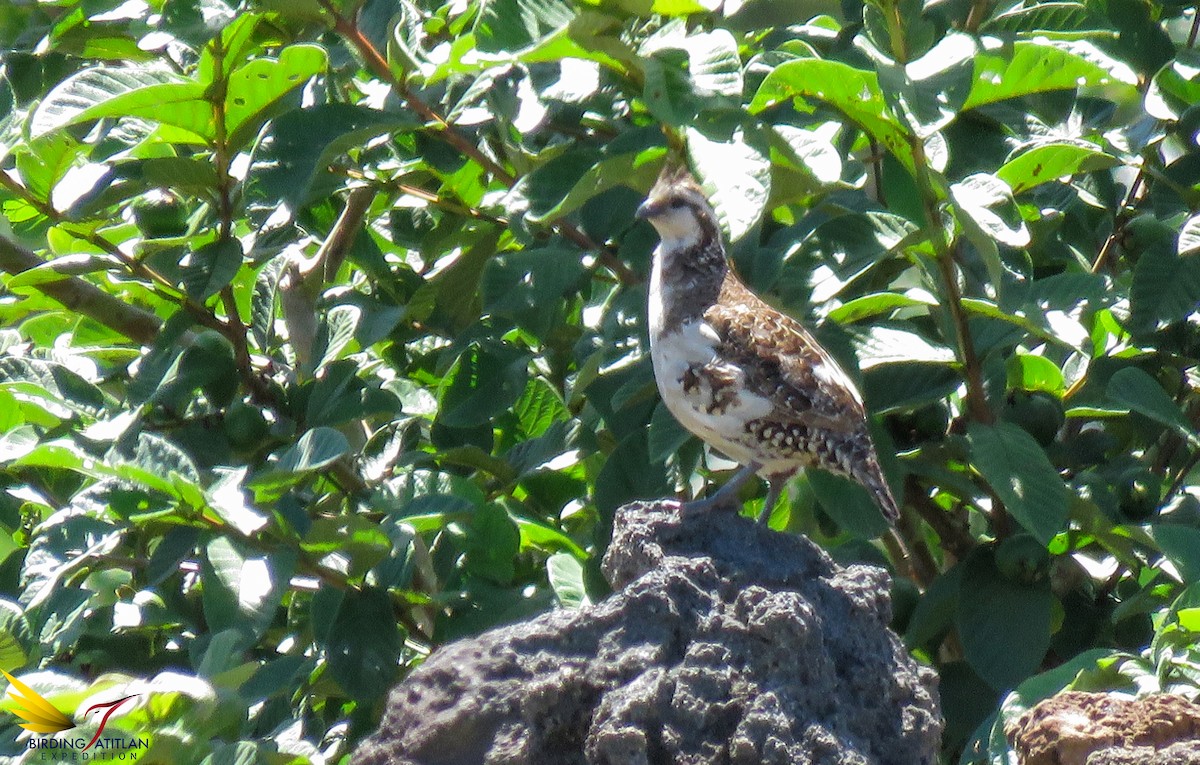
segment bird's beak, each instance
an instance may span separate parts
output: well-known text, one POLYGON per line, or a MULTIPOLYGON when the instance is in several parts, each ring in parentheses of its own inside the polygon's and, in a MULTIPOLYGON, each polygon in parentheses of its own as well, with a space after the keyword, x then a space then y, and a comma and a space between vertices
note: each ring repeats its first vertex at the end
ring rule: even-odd
POLYGON ((648 220, 658 216, 663 211, 664 207, 663 203, 659 200, 647 200, 636 209, 635 217, 639 219, 648 220))

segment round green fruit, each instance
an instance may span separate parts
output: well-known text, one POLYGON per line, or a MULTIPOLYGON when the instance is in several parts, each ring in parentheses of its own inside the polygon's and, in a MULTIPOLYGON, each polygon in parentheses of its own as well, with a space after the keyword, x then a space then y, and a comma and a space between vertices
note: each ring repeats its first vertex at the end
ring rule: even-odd
POLYGON ((1149 470, 1142 468, 1135 468, 1122 475, 1115 487, 1115 491, 1121 512, 1127 518, 1134 521, 1144 520, 1152 516, 1158 508, 1162 498, 1162 479, 1149 470))
POLYGON ((265 417, 259 408, 239 400, 232 403, 226 411, 224 419, 224 428, 226 436, 234 447, 240 449, 250 449, 258 446, 269 433, 269 425, 265 417))
POLYGON ((133 203, 132 208, 134 221, 142 233, 148 238, 166 238, 182 236, 188 231, 187 221, 188 211, 179 198, 172 194, 146 195, 133 203))
POLYGON ((231 342, 221 333, 212 329, 206 329, 197 333, 192 342, 183 353, 182 363, 206 368, 214 375, 218 373, 236 372, 234 349, 231 342))
POLYGON ((943 439, 949 426, 949 410, 943 403, 936 402, 910 412, 900 413, 890 416, 886 422, 897 446, 902 449, 913 448, 923 443, 943 439))
POLYGON ((1031 584, 1046 578, 1050 568, 1050 555, 1045 546, 1031 535, 1022 533, 1003 540, 996 548, 995 557, 997 567, 1003 577, 1010 581, 1026 584, 1031 584))
POLYGON ((1065 410, 1060 400, 1051 394, 1041 391, 1017 391, 1010 394, 1002 413, 1002 418, 1022 428, 1043 446, 1050 445, 1065 422, 1065 410))

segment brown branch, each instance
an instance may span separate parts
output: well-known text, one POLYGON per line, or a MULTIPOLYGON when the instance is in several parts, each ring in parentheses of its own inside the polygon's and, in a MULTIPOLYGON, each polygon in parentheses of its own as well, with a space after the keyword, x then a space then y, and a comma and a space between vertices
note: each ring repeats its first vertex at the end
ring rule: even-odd
POLYGON ((0 171, 0 185, 31 205, 43 215, 59 224, 68 233, 89 243, 118 260, 131 274, 150 283, 151 289, 168 301, 178 304, 203 326, 225 332, 225 325, 203 306, 190 298, 170 281, 153 269, 122 251, 117 245, 98 233, 84 228, 78 228, 53 206, 39 199, 5 173, 0 171))
MULTIPOLYGON (((356 21, 340 14, 329 0, 318 0, 332 18, 335 31, 357 50, 373 73, 382 80, 417 114, 427 123, 425 129, 483 168, 507 187, 512 188, 519 179, 473 143, 425 102, 394 73, 384 57, 359 28, 356 21)), ((624 285, 638 284, 642 280, 607 247, 594 241, 582 230, 570 222, 560 219, 549 223, 552 228, 585 251, 594 251, 602 264, 616 275, 624 285)))
POLYGON ((970 535, 965 525, 959 523, 948 513, 931 499, 915 477, 909 476, 906 481, 905 492, 907 501, 916 508, 922 519, 938 534, 943 549, 961 561, 976 546, 976 542, 970 535))
POLYGON ((401 182, 392 182, 390 185, 407 195, 421 199, 434 206, 453 213, 502 226, 508 226, 508 219, 489 214, 477 209, 460 204, 448 199, 444 196, 401 182))
POLYGON ((332 282, 345 260, 363 226, 363 222, 376 194, 375 189, 368 187, 360 187, 349 191, 343 210, 326 240, 321 247, 317 254, 318 263, 322 264, 325 282, 332 282))
POLYGON ((969 11, 964 27, 966 31, 973 34, 977 32, 980 26, 986 18, 990 4, 990 0, 974 0, 969 11))
POLYGON ((1105 241, 1090 269, 1093 274, 1098 273, 1100 269, 1110 267, 1111 253, 1116 244, 1123 236, 1125 227, 1130 219, 1129 212, 1138 202, 1144 186, 1145 172, 1144 167, 1139 169, 1125 197, 1115 215, 1113 229, 1105 241))
MULTIPOLYGON (((151 345, 158 336, 161 326, 160 319, 149 312, 120 300, 78 277, 65 277, 56 281, 40 283, 34 286, 37 290, 59 302, 68 309, 91 318, 141 345, 151 345)), ((31 251, 0 235, 0 269, 14 275, 43 265, 47 262, 31 251)))
POLYGON ((963 364, 967 390, 965 401, 967 411, 972 419, 987 424, 994 422, 994 417, 987 405, 982 380, 982 366, 974 348, 973 339, 962 303, 962 295, 957 282, 957 264, 954 254, 954 244, 946 239, 938 206, 938 197, 921 137, 913 135, 910 139, 916 177, 923 207, 928 221, 930 241, 935 251, 935 259, 946 288, 946 301, 955 332, 960 358, 963 364))
POLYGON ((994 416, 987 404, 983 384, 982 366, 974 348, 968 321, 962 306, 962 296, 957 283, 956 264, 952 254, 948 252, 937 255, 937 263, 947 289, 948 305, 963 362, 967 388, 965 403, 972 419, 987 424, 994 422, 994 416))

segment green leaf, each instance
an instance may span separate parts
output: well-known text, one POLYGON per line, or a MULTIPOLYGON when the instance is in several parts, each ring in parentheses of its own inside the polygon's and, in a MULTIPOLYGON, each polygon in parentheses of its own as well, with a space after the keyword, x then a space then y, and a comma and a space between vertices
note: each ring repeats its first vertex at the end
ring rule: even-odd
POLYGON ((901 362, 875 366, 863 371, 864 395, 873 413, 885 413, 890 411, 915 409, 927 404, 943 400, 955 392, 962 384, 961 374, 954 368, 945 364, 901 362))
POLYGON ((871 294, 850 300, 829 312, 827 318, 840 324, 846 324, 889 314, 899 309, 908 308, 926 309, 937 305, 936 299, 927 293, 921 294, 915 292, 904 294, 888 292, 871 294))
POLYGON ((503 507, 495 503, 487 503, 477 509, 471 520, 466 566, 469 571, 501 585, 510 584, 516 572, 515 561, 520 549, 520 532, 516 524, 503 507))
POLYGON ((1001 180, 988 174, 974 174, 951 186, 950 193, 958 209, 967 219, 960 218, 970 237, 972 232, 968 224, 974 224, 982 234, 1002 244, 1012 247, 1026 247, 1030 241, 1030 235, 1013 199, 1012 190, 1001 180))
POLYGON ((589 200, 614 187, 624 185, 637 189, 649 188, 662 167, 660 160, 666 151, 655 146, 644 150, 617 155, 600 160, 584 173, 558 202, 547 208, 531 209, 528 219, 532 222, 537 223, 558 219, 578 209, 589 200))
POLYGON ((352 576, 361 576, 372 567, 386 558, 392 547, 390 539, 378 524, 360 515, 341 515, 333 517, 323 517, 315 520, 305 536, 300 548, 320 556, 335 554, 343 560, 349 558, 349 569, 352 576))
POLYGON ((336 426, 354 419, 360 419, 364 414, 363 397, 366 389, 362 380, 357 376, 358 365, 349 359, 327 365, 318 379, 309 384, 305 422, 312 426, 336 426))
POLYGON ((760 86, 749 107, 751 113, 757 114, 787 100, 799 100, 798 107, 811 112, 806 100, 822 101, 834 106, 895 156, 910 173, 914 171, 912 141, 916 140, 896 119, 887 105, 875 74, 839 62, 816 59, 801 59, 783 63, 771 71, 760 86))
POLYGON ((810 470, 807 474, 807 479, 822 507, 828 515, 834 519, 840 527, 859 539, 874 539, 887 532, 888 525, 868 491, 849 478, 820 470, 810 470))
POLYGON ((368 587, 361 590, 350 589, 343 592, 324 645, 330 674, 347 696, 367 702, 373 702, 383 695, 392 684, 398 671, 403 639, 392 603, 387 593, 375 588, 368 587))
POLYGON ((230 238, 219 240, 203 246, 189 254, 181 264, 182 283, 189 296, 201 303, 216 294, 231 283, 241 267, 243 259, 242 247, 237 239, 230 238))
POLYGON ((478 238, 449 266, 437 274, 430 282, 436 292, 438 309, 445 314, 456 327, 465 327, 478 318, 480 313, 480 287, 483 274, 490 260, 495 256, 502 233, 499 229, 493 229, 478 238))
POLYGON ((1078 174, 1111 168, 1119 164, 1119 160, 1091 144, 1079 141, 1070 141, 1058 139, 1029 145, 1019 148, 996 173, 996 177, 1011 187, 1012 195, 1020 194, 1044 183, 1078 174))
POLYGON ((1191 632, 1200 632, 1200 607, 1193 607, 1179 610, 1176 615, 1180 626, 1184 629, 1191 632))
POLYGON ((715 29, 709 32, 693 33, 682 44, 689 54, 688 69, 691 81, 698 94, 703 95, 715 94, 739 99, 743 93, 742 68, 737 42, 729 31, 724 29, 715 29))
POLYGON ((674 455, 692 436, 671 414, 664 404, 660 402, 655 408, 649 424, 648 439, 648 451, 650 459, 654 462, 663 462, 669 457, 674 455))
POLYGON ((27 664, 29 656, 29 651, 33 646, 33 639, 31 627, 23 611, 17 603, 7 599, 0 599, 0 669, 10 673, 27 664))
POLYGON ((1048 327, 1037 324, 1038 320, 1045 322, 1045 315, 1037 310, 1032 311, 1032 315, 1021 309, 1016 309, 1012 312, 1002 310, 994 303, 985 299, 963 297, 961 303, 967 313, 1012 324, 1034 337, 1074 350, 1079 350, 1048 327))
POLYGON ((0 356, 0 391, 6 391, 22 404, 35 404, 59 419, 67 419, 76 414, 90 416, 102 409, 105 403, 104 394, 94 385, 63 365, 38 359, 9 356, 0 356))
POLYGON ((522 351, 507 345, 488 345, 472 344, 459 357, 446 376, 446 381, 440 393, 438 421, 447 426, 459 428, 475 427, 490 422, 497 413, 512 406, 521 396, 528 378, 528 355, 522 351))
POLYGON ((1104 17, 1094 12, 1085 5, 1073 2, 1047 2, 1025 7, 1019 7, 990 19, 981 26, 980 31, 989 34, 1007 33, 1025 36, 1044 36, 1054 39, 1078 39, 1088 37, 1114 38, 1117 32, 1104 17))
POLYGON ((990 426, 974 422, 967 431, 972 451, 972 463, 1018 522, 1044 544, 1049 544, 1050 540, 1064 528, 1068 515, 1068 492, 1064 483, 1040 446, 1029 434, 1015 425, 1003 422, 990 426))
POLYGON ((796 167, 804 169, 822 184, 835 184, 842 176, 843 165, 841 156, 828 139, 812 131, 800 129, 789 125, 775 125, 770 128, 771 132, 778 139, 772 141, 772 146, 776 148, 796 167))
POLYGON ((819 225, 802 243, 802 254, 822 264, 822 268, 813 274, 811 300, 816 303, 826 301, 839 294, 873 267, 885 259, 887 254, 916 232, 917 227, 901 216, 882 212, 840 215, 819 225))
POLYGON ((142 181, 150 188, 170 188, 182 193, 206 199, 215 197, 218 181, 216 170, 210 160, 192 157, 153 157, 142 159, 133 159, 117 163, 114 167, 114 174, 117 178, 135 181, 142 181))
POLYGON ((905 328, 886 326, 873 326, 862 330, 855 328, 846 328, 855 338, 860 364, 863 369, 883 364, 896 363, 932 363, 951 364, 955 363, 955 353, 945 346, 928 340, 918 332, 905 328))
POLYGON ((1058 395, 1064 392, 1065 384, 1062 372, 1054 362, 1043 356, 1028 354, 1016 353, 1006 361, 1007 387, 1014 390, 1043 391, 1058 395))
POLYGON ((576 609, 590 604, 586 589, 583 566, 575 556, 567 553, 558 553, 548 558, 546 564, 549 581, 560 605, 565 608, 576 609))
POLYGON ((1050 91, 1079 89, 1086 95, 1102 97, 1119 104, 1131 105, 1140 99, 1136 75, 1129 67, 1108 57, 1088 42, 1062 42, 1056 45, 1038 42, 1019 42, 986 49, 976 55, 972 89, 962 109, 972 109, 1001 101, 1050 91))
POLYGON ((1184 224, 1180 232, 1176 252, 1180 258, 1200 254, 1200 215, 1193 215, 1184 224))
POLYGON ((238 631, 248 640, 258 639, 270 624, 279 606, 293 567, 287 555, 248 555, 227 537, 220 536, 207 543, 201 562, 201 577, 204 612, 208 627, 213 633, 228 629, 238 631))
POLYGON ((725 138, 711 138, 697 129, 689 128, 687 132, 688 153, 691 164, 699 176, 702 186, 712 205, 723 228, 727 231, 732 242, 740 241, 759 221, 766 208, 770 193, 770 175, 771 167, 768 152, 759 134, 745 132, 739 127, 725 138))
POLYGON ((318 470, 328 466, 349 452, 349 445, 344 435, 335 429, 327 427, 318 427, 305 432, 294 446, 285 451, 280 457, 276 467, 277 471, 301 473, 318 470))
POLYGON ((651 462, 648 454, 646 432, 633 432, 622 440, 608 457, 595 481, 594 502, 602 512, 611 514, 615 509, 626 502, 636 499, 649 499, 666 495, 671 490, 667 484, 666 471, 656 463, 651 462))
POLYGON ((976 672, 996 690, 1012 688, 1036 671, 1043 661, 1051 641, 1051 618, 1054 599, 1048 580, 1029 586, 1004 579, 998 571, 990 549, 974 550, 965 562, 961 583, 956 624, 966 658, 976 672))
POLYGON ((217 472, 217 480, 204 492, 209 504, 221 519, 236 529, 242 535, 251 536, 268 524, 268 518, 252 506, 248 501, 242 486, 246 472, 246 467, 234 470, 225 469, 217 472))
POLYGON ((15 275, 8 279, 7 285, 9 289, 32 286, 59 281, 72 276, 78 276, 112 269, 116 264, 116 260, 109 257, 86 254, 74 254, 59 257, 15 275))
POLYGON ((274 336, 275 303, 280 281, 289 261, 289 256, 285 254, 274 257, 263 266, 256 277, 251 302, 251 329, 259 349, 264 351, 269 348, 274 336))
POLYGON ((549 160, 532 171, 519 181, 514 191, 527 200, 529 213, 535 222, 548 219, 556 209, 561 207, 574 189, 586 180, 589 174, 595 170, 603 155, 589 148, 584 147, 568 151, 549 160))
POLYGON ((1200 305, 1200 257, 1181 257, 1175 252, 1176 248, 1166 243, 1153 243, 1143 251, 1134 268, 1130 293, 1131 315, 1128 328, 1135 333, 1151 333, 1161 325, 1182 321, 1200 305))
POLYGON ((270 110, 287 95, 324 70, 328 64, 328 56, 323 46, 297 43, 284 48, 277 59, 267 57, 255 59, 235 70, 229 77, 225 102, 225 116, 228 147, 234 151, 239 150, 257 134, 261 126, 270 115, 270 110))
POLYGON ((554 528, 518 517, 514 519, 520 531, 520 537, 521 551, 524 552, 527 548, 534 547, 545 550, 558 550, 569 554, 580 560, 585 560, 589 557, 588 553, 573 540, 562 532, 554 528))
POLYGON ((80 143, 68 134, 52 134, 31 141, 16 153, 16 161, 18 170, 26 188, 39 200, 50 201, 54 188, 73 165, 81 152, 80 143))
POLYGON ((33 451, 39 443, 38 430, 32 425, 23 425, 7 430, 0 435, 0 464, 21 458, 33 451))
POLYGON ((509 52, 526 48, 566 27, 576 14, 572 5, 564 0, 489 0, 481 6, 475 25, 475 33, 479 50, 491 52, 509 52))
POLYGON ((542 378, 531 378, 521 396, 513 405, 513 411, 518 417, 523 434, 529 438, 539 437, 554 424, 569 418, 569 413, 556 390, 542 378))
POLYGON ((332 103, 288 112, 272 121, 264 140, 255 147, 252 166, 255 170, 249 181, 250 194, 259 199, 285 202, 294 214, 311 202, 314 186, 324 176, 328 176, 328 166, 340 155, 378 136, 393 132, 410 131, 418 127, 420 122, 408 112, 386 112, 355 105, 332 103))
POLYGON ((1193 444, 1195 448, 1200 448, 1200 438, 1183 412, 1156 380, 1145 372, 1135 367, 1126 367, 1113 374, 1109 381, 1106 391, 1108 398, 1173 430, 1193 444))
POLYGON ((79 123, 110 117, 136 117, 180 128, 199 138, 212 139, 215 135, 212 106, 205 100, 206 88, 203 84, 183 81, 174 73, 142 67, 99 67, 83 71, 65 80, 53 89, 36 109, 29 128, 35 137, 79 123))
POLYGON ((353 339, 362 313, 356 305, 336 305, 329 309, 324 318, 316 344, 319 351, 318 360, 314 371, 319 372, 339 357, 353 339))
POLYGON ((1183 114, 1200 100, 1200 52, 1190 47, 1176 51, 1174 60, 1162 67, 1151 80, 1145 99, 1145 110, 1153 117, 1164 120, 1178 120, 1183 114))

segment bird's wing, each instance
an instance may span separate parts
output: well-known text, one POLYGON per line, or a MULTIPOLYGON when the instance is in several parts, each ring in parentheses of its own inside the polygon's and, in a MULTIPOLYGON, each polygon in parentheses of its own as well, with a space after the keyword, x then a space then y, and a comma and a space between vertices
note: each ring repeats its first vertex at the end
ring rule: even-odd
POLYGON ((836 362, 798 322, 763 303, 746 290, 736 302, 719 302, 706 310, 704 318, 720 338, 720 355, 734 362, 745 374, 747 386, 765 395, 774 406, 774 415, 825 430, 850 433, 865 428, 865 411, 856 387, 836 362))

